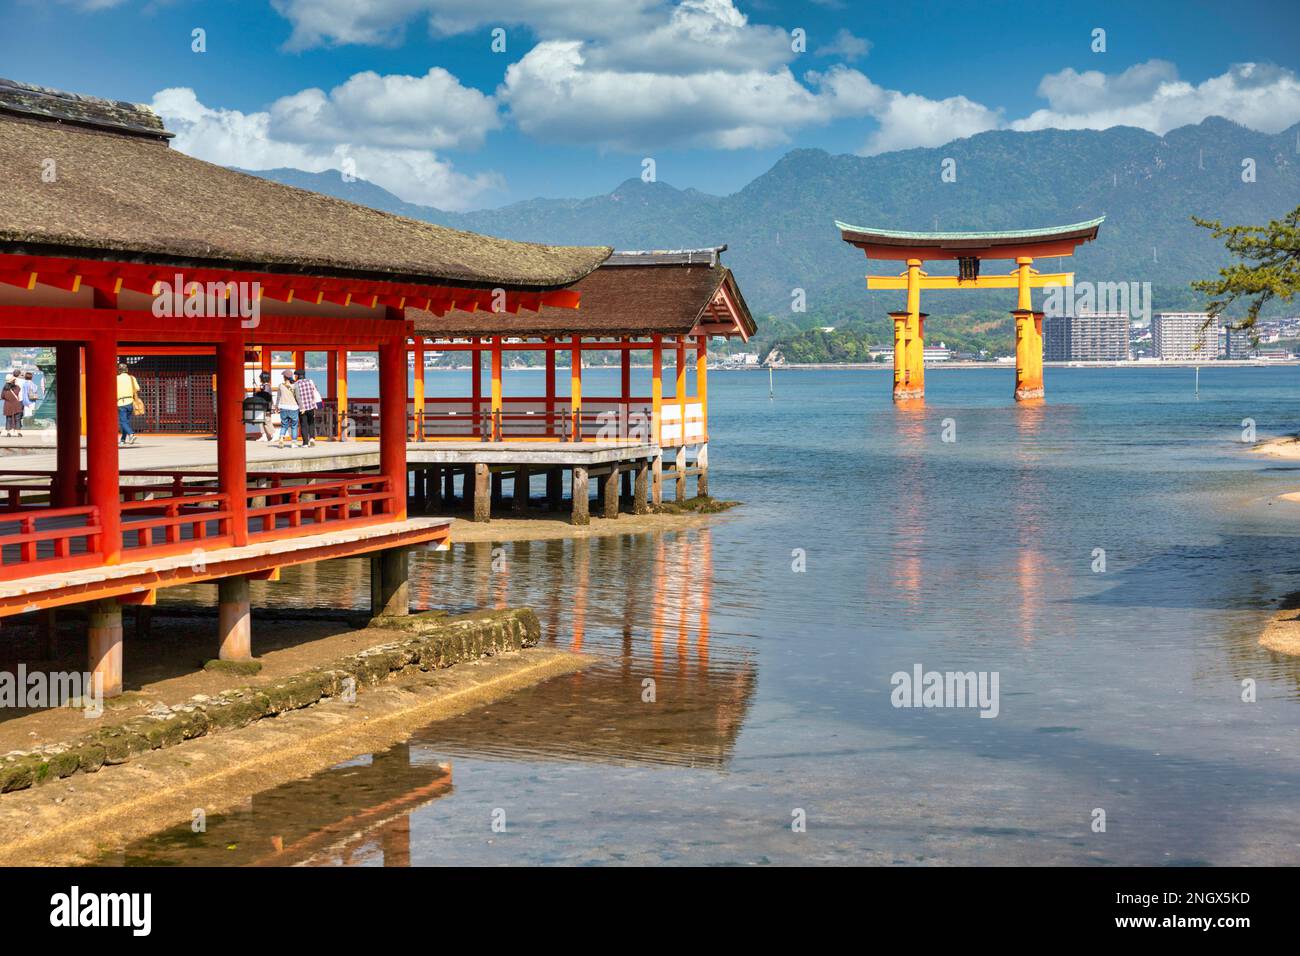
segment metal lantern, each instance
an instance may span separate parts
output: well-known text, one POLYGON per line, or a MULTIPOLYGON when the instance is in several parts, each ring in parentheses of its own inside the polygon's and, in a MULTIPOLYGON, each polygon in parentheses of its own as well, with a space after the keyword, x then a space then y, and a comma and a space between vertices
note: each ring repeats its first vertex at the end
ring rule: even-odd
POLYGON ((242 401, 243 423, 247 425, 260 426, 267 420, 269 404, 265 399, 256 395, 250 395, 242 401))

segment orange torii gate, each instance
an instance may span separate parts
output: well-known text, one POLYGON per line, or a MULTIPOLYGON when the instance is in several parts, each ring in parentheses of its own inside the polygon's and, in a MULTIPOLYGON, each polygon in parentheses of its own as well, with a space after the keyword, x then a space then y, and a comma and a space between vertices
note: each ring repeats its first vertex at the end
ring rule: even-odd
POLYGON ((1012 312, 1016 322, 1016 401, 1041 399, 1043 395, 1042 360, 1042 313, 1033 311, 1031 289, 1039 286, 1073 286, 1073 273, 1042 274, 1031 268, 1035 257, 1071 256, 1078 244, 1095 239, 1104 217, 1060 227, 994 232, 907 232, 855 226, 835 221, 843 240, 861 248, 869 259, 906 261, 906 271, 898 276, 867 276, 868 289, 907 291, 906 310, 889 313, 894 322, 895 335, 893 396, 896 402, 924 397, 924 373, 923 354, 925 313, 919 312, 920 289, 967 289, 1018 288, 1017 308, 1012 312), (979 275, 982 259, 1014 259, 1017 268, 1008 275, 979 275), (924 260, 958 260, 958 275, 930 276, 921 270, 924 260))

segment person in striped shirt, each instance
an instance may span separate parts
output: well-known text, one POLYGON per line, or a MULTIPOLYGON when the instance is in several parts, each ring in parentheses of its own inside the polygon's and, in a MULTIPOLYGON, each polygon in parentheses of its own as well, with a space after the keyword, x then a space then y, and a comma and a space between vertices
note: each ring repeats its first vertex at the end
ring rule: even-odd
POLYGON ((323 402, 315 383, 305 375, 305 370, 296 370, 294 386, 299 408, 302 445, 308 447, 315 445, 315 412, 323 402))

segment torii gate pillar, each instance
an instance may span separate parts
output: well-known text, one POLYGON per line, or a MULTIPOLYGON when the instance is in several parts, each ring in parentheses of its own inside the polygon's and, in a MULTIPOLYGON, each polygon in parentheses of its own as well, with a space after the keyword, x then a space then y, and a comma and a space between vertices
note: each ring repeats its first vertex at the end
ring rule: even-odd
POLYGON ((1033 311, 1030 279, 1031 257, 1017 257, 1018 298, 1017 307, 1012 313, 1015 318, 1016 372, 1014 396, 1017 401, 1034 401, 1044 398, 1042 325, 1044 313, 1033 311))

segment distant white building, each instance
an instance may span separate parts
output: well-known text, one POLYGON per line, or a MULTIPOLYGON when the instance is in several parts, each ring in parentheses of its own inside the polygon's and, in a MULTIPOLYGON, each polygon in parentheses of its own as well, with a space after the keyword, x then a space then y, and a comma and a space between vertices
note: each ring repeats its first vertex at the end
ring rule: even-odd
POLYGON ((1124 361, 1130 358, 1130 317, 1128 311, 1095 312, 1081 311, 1075 315, 1047 315, 1043 321, 1044 361, 1124 361))
POLYGON ((1218 329, 1212 324, 1207 326, 1208 314, 1203 312, 1167 312, 1156 314, 1152 320, 1153 349, 1155 357, 1163 361, 1212 361, 1218 357, 1218 329))

